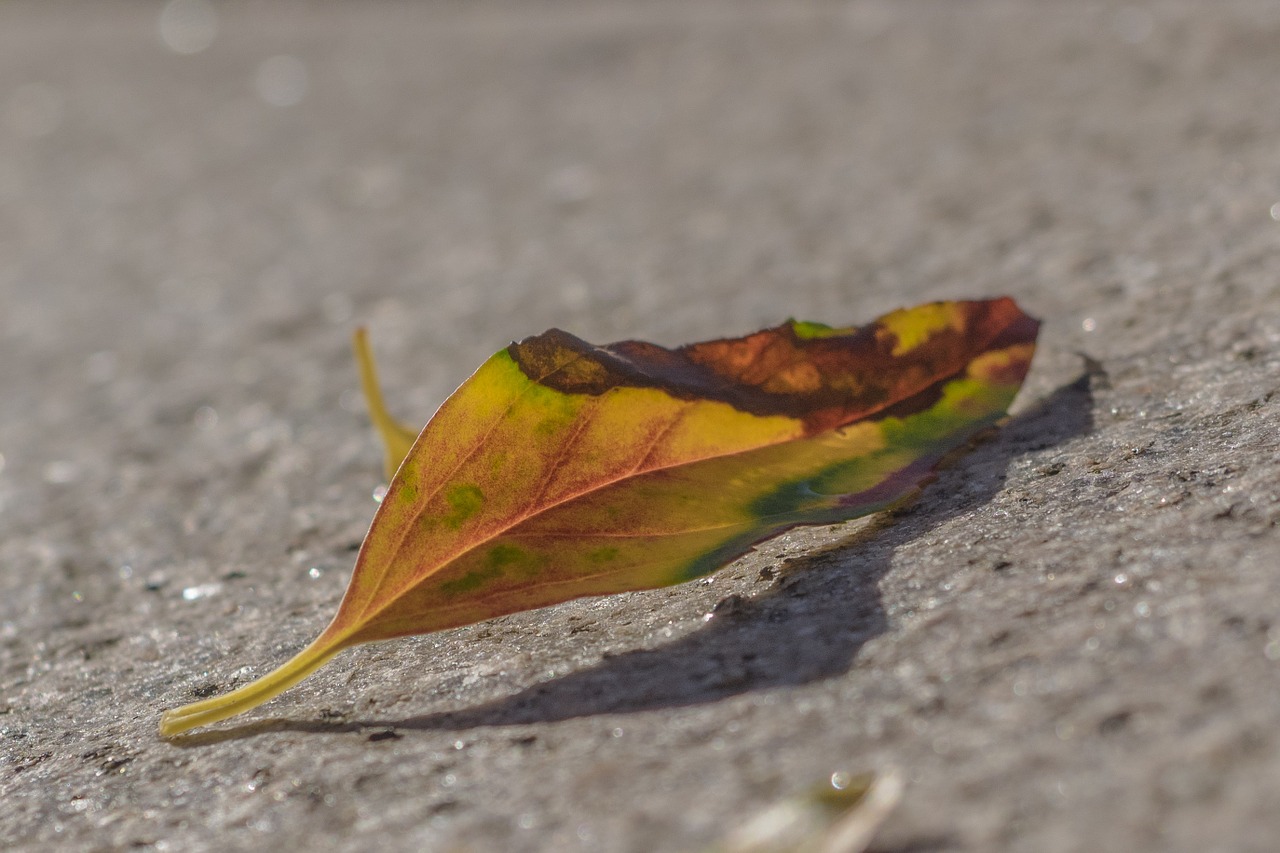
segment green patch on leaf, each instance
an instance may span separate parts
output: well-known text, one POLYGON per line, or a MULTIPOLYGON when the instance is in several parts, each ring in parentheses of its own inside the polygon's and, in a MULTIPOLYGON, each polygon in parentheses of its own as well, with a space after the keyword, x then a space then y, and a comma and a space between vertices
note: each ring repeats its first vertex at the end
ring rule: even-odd
POLYGON ((446 493, 446 500, 450 508, 450 513, 444 519, 445 525, 453 529, 458 528, 477 513, 485 505, 485 495, 475 484, 456 484, 449 487, 446 493))
POLYGON ((438 587, 442 593, 452 596, 464 593, 477 591, 486 585, 502 576, 504 572, 500 566, 491 566, 486 568, 471 571, 459 578, 441 583, 438 587))

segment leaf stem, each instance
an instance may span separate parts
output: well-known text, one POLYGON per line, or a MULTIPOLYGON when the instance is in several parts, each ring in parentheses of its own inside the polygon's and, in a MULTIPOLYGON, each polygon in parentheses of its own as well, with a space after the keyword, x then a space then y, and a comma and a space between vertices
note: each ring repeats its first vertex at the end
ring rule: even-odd
POLYGON ((258 679, 226 694, 165 711, 162 715, 159 726, 160 736, 168 738, 197 727, 215 723, 256 707, 290 688, 323 666, 346 646, 340 642, 336 643, 323 635, 314 642, 280 667, 258 679))
POLYGON ((402 424, 390 415, 383 400, 374 360, 365 329, 361 327, 355 330, 352 343, 370 418, 383 442, 385 450, 385 472, 388 479, 392 478, 416 439, 418 433, 402 424))

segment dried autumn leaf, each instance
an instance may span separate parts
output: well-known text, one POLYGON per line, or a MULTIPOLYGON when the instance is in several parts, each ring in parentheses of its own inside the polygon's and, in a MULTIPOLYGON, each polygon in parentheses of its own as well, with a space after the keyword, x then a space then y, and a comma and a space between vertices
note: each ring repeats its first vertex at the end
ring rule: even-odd
POLYGON ((578 598, 677 584, 710 573, 765 540, 797 525, 832 523, 875 512, 911 494, 943 457, 1004 415, 1029 366, 1039 325, 1008 299, 935 303, 894 312, 860 329, 793 321, 740 338, 696 343, 672 350, 631 340, 598 348, 557 329, 513 344, 491 357, 445 402, 409 448, 411 433, 386 416, 362 337, 356 341, 374 419, 388 446, 388 471, 397 468, 362 546, 348 589, 332 622, 310 646, 272 673, 231 693, 165 712, 159 730, 168 736, 249 710, 300 681, 342 650, 361 643, 435 631, 578 598))

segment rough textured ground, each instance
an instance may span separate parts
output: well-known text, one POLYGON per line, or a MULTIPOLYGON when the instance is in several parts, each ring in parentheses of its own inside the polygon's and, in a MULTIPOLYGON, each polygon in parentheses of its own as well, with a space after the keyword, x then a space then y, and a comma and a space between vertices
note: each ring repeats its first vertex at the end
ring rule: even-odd
POLYGON ((11 850, 698 850, 769 803, 840 770, 898 766, 909 784, 878 851, 1272 850, 1280 827, 1280 361, 1280 6, 1272 3, 732 2, 218 3, 216 32, 181 27, 181 7, 116 2, 0 4, 0 845, 11 850), (373 509, 380 457, 364 418, 347 346, 353 324, 369 324, 396 411, 421 421, 482 358, 509 340, 558 324, 593 340, 645 337, 670 344, 749 330, 791 315, 844 323, 931 298, 1010 293, 1046 322, 1041 351, 1011 426, 942 476, 912 509, 871 525, 793 533, 699 584, 560 607, 351 653, 254 715, 173 745, 155 736, 158 711, 234 685, 285 660, 328 622, 373 509))

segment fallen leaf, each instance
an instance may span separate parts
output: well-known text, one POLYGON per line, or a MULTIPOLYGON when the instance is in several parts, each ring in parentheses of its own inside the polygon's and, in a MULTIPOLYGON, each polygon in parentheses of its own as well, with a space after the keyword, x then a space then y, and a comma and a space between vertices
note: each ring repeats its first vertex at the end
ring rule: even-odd
POLYGON ((798 525, 830 524, 881 510, 913 494, 941 459, 1004 415, 1029 366, 1039 325, 1008 299, 935 303, 894 312, 860 329, 792 321, 739 338, 696 343, 672 350, 636 340, 596 347, 558 329, 512 344, 491 357, 444 403, 416 439, 385 413, 363 335, 355 342, 373 418, 387 445, 387 469, 396 470, 361 548, 348 589, 332 622, 312 644, 271 674, 230 693, 163 713, 159 729, 165 737, 241 713, 293 686, 344 649, 361 643, 435 631, 583 597, 673 585, 708 574, 769 538, 798 525))

